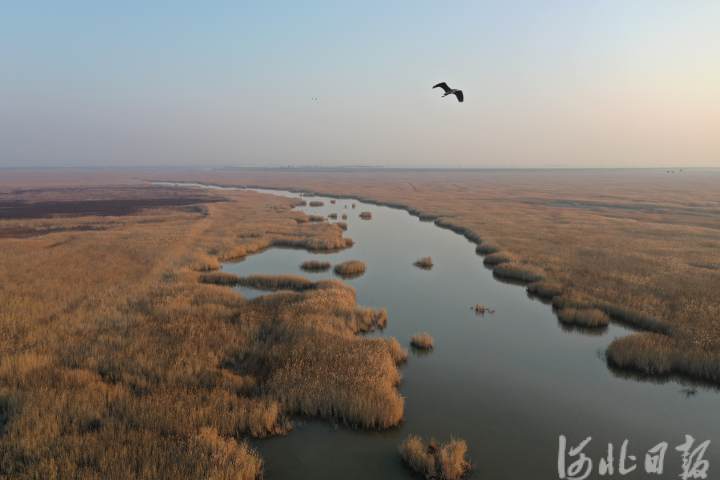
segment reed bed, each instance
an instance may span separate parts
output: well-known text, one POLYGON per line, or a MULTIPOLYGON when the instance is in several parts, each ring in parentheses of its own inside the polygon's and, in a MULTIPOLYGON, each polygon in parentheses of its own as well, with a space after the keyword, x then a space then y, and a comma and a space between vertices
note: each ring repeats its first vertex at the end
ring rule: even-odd
POLYGON ((407 350, 403 348, 396 338, 391 337, 383 339, 387 342, 391 356, 397 365, 402 364, 406 362, 408 358, 408 354, 407 350))
POLYGON ((356 260, 351 260, 335 265, 334 272, 338 275, 344 278, 354 278, 360 276, 364 274, 366 270, 366 266, 365 262, 360 261, 356 260))
MULTIPOLYGON (((300 248, 327 248, 346 243, 338 229, 326 224, 296 224, 291 200, 245 192, 222 192, 226 201, 209 203, 202 209, 148 208, 123 217, 92 217, 93 222, 110 228, 91 232, 65 231, 31 240, 0 239, 0 478, 261 478, 263 465, 257 453, 243 443, 245 438, 287 434, 294 413, 325 418, 364 428, 387 428, 403 420, 404 402, 398 390, 400 349, 391 341, 357 335, 386 325, 387 312, 357 306, 354 290, 338 280, 306 284, 264 277, 262 287, 302 289, 279 292, 248 301, 228 287, 240 279, 221 271, 196 271, 208 256, 241 258, 266 248, 288 243, 300 248)), ((72 228, 88 218, 65 217, 35 221, 72 228)), ((145 190, 103 188, 103 195, 145 195, 145 190)))
POLYGON ((219 272, 213 272, 201 275, 198 280, 202 283, 216 285, 229 286, 234 286, 239 285, 240 281, 240 277, 235 274, 227 272, 217 271, 219 272))
POLYGON ((372 212, 366 211, 364 211, 359 214, 359 218, 363 219, 364 220, 371 220, 372 218, 372 212))
POLYGON ((327 219, 323 216, 319 215, 309 215, 308 217, 308 221, 311 222, 323 222, 327 219))
POLYGON ((331 262, 311 260, 310 261, 306 261, 301 264, 300 267, 303 270, 311 272, 321 272, 329 270, 331 267, 331 262))
POLYGON ((200 272, 210 272, 214 271, 219 270, 221 265, 217 257, 206 254, 204 252, 196 253, 196 261, 193 267, 194 270, 200 272))
POLYGON ((336 219, 338 218, 338 214, 336 213, 330 213, 328 216, 329 219, 336 219))
POLYGON ((563 288, 561 284, 557 283, 550 282, 544 281, 540 281, 532 283, 527 286, 527 291, 531 294, 543 299, 547 300, 551 300, 555 297, 559 297, 563 292, 563 288))
POLYGON ((526 283, 536 282, 542 280, 544 277, 542 270, 531 265, 512 263, 503 263, 494 267, 493 274, 500 278, 526 283))
POLYGON ((432 269, 434 265, 431 257, 427 256, 428 257, 423 257, 415 261, 414 264, 417 267, 423 269, 428 270, 432 269))
POLYGON ((476 253, 480 255, 484 255, 493 254, 499 252, 500 248, 496 245, 491 243, 483 243, 478 244, 476 248, 476 253))
POLYGON ((311 201, 307 204, 311 207, 321 207, 325 205, 323 201, 322 201, 312 200, 314 201, 311 201))
POLYGON ((429 333, 425 332, 421 332, 416 334, 411 337, 411 345, 415 348, 422 350, 432 350, 434 347, 434 339, 429 333))
POLYGON ((221 479, 250 480, 263 479, 263 461, 257 452, 249 446, 247 442, 238 443, 232 438, 222 437, 214 427, 202 427, 195 439, 194 446, 202 460, 202 477, 206 478, 221 479))
POLYGON ((563 308, 556 313, 561 323, 568 325, 577 326, 587 328, 604 328, 608 326, 610 319, 606 313, 596 308, 585 308, 581 309, 571 308, 563 308))
POLYGON ((342 220, 347 220, 348 218, 347 214, 343 213, 341 217, 342 220))
POLYGON ((446 443, 440 445, 433 439, 426 443, 422 438, 416 435, 410 435, 400 444, 399 453, 404 463, 414 472, 429 480, 435 479, 448 480, 459 480, 470 471, 471 465, 467 457, 468 448, 466 442, 460 439, 452 439, 446 443))
POLYGON ((263 290, 275 291, 278 290, 291 290, 300 291, 318 287, 316 283, 301 276, 293 275, 268 275, 258 274, 245 277, 238 277, 236 285, 263 290))
POLYGON ((348 228, 348 226, 346 222, 337 222, 336 225, 342 229, 344 231, 346 231, 348 228))
POLYGON ((496 253, 491 253, 485 256, 483 260, 483 263, 488 266, 494 266, 499 265, 505 263, 509 263, 517 261, 517 258, 507 253, 503 252, 494 252, 496 253))

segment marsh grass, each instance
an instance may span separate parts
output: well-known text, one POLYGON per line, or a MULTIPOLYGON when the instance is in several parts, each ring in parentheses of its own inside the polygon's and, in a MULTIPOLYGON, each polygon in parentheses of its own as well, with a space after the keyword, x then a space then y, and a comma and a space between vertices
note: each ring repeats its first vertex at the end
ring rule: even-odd
POLYGON ((303 270, 311 272, 321 272, 329 270, 331 267, 331 262, 322 261, 310 260, 302 263, 299 267, 303 270))
POLYGON ((311 207, 320 207, 324 206, 324 202, 322 201, 312 200, 314 201, 311 201, 307 204, 311 207))
POLYGON ((276 291, 277 290, 291 290, 300 291, 317 288, 317 283, 298 275, 271 275, 258 274, 245 277, 238 277, 236 285, 262 290, 276 291))
POLYGON ((429 480, 437 479, 444 480, 459 480, 469 472, 471 465, 467 457, 468 448, 466 442, 460 439, 451 439, 448 443, 438 444, 433 438, 427 443, 420 437, 416 435, 410 435, 399 445, 399 453, 405 464, 414 472, 429 480))
POLYGON ((196 254, 196 259, 195 263, 192 268, 199 272, 209 272, 219 270, 221 265, 217 258, 218 257, 213 256, 203 253, 196 254))
POLYGON ((366 211, 364 211, 359 214, 359 218, 363 219, 364 220, 371 220, 372 218, 372 212, 366 211))
POLYGON ((336 219, 338 218, 338 214, 336 213, 330 213, 328 216, 329 219, 336 219))
POLYGON ((198 456, 203 460, 203 478, 215 479, 254 480, 263 478, 263 462, 259 455, 245 442, 238 443, 232 438, 225 438, 219 435, 216 429, 211 427, 203 427, 195 438, 194 447, 198 452, 198 456))
POLYGON ((550 300, 563 294, 563 290, 562 284, 544 281, 542 281, 532 283, 527 286, 527 292, 544 300, 550 300))
POLYGON ((486 255, 483 260, 483 263, 488 266, 493 266, 505 263, 515 262, 517 259, 513 256, 507 253, 501 252, 496 252, 486 255))
POLYGON ((433 263, 432 258, 428 256, 429 257, 423 257, 414 262, 414 265, 419 268, 423 269, 428 270, 432 269, 434 264, 433 263))
POLYGON ((502 263, 493 267, 493 274, 500 278, 526 283, 536 282, 544 278, 544 274, 541 269, 530 265, 514 263, 502 263))
POLYGON ((341 217, 342 220, 347 220, 348 217, 347 214, 343 213, 341 217))
MULTIPOLYGON (((0 239, 0 478, 258 478, 263 466, 258 456, 242 439, 285 434, 291 429, 290 416, 298 414, 324 418, 364 428, 388 428, 401 422, 405 405, 397 387, 401 377, 396 365, 402 355, 392 341, 358 335, 386 325, 388 312, 358 307, 354 290, 338 280, 313 283, 313 289, 300 279, 254 278, 254 286, 301 289, 274 293, 249 301, 228 287, 243 280, 221 271, 196 271, 209 255, 239 259, 273 246, 288 245, 310 249, 326 249, 347 244, 340 230, 327 224, 295 223, 290 200, 251 193, 225 193, 227 201, 208 204, 206 209, 145 209, 122 218, 91 217, 95 223, 113 227, 89 232, 70 230, 31 240, 0 239)), ((70 228, 88 219, 65 217, 42 221, 70 228)), ((128 193, 105 188, 103 196, 128 193)))
POLYGON ((201 275, 198 280, 202 283, 216 285, 229 286, 234 286, 239 285, 240 281, 240 277, 238 275, 227 272, 219 271, 217 272, 213 272, 201 275))
POLYGON ((493 244, 489 243, 483 243, 478 244, 476 248, 476 253, 482 255, 486 255, 496 253, 500 251, 499 247, 493 244))
POLYGON ((387 342, 391 356, 397 365, 402 364, 406 362, 408 358, 408 354, 407 350, 403 348, 396 338, 391 337, 389 338, 383 339, 387 342))
POLYGON ((411 345, 415 348, 422 350, 432 350, 434 347, 434 339, 429 333, 425 332, 417 333, 411 337, 411 345))
POLYGON ((557 315, 560 322, 566 325, 578 326, 585 328, 606 328, 608 325, 610 320, 607 314, 599 309, 593 308, 575 309, 577 308, 565 308, 558 311, 557 315))
POLYGON ((654 332, 642 332, 614 340, 609 346, 606 353, 608 364, 615 368, 632 372, 637 372, 643 375, 666 377, 674 375, 687 378, 710 382, 716 386, 720 381, 720 352, 711 348, 699 348, 695 345, 691 346, 694 341, 693 337, 682 337, 678 338, 654 332))
POLYGON ((319 215, 309 215, 308 217, 308 221, 311 222, 323 222, 327 219, 323 216, 319 215))
POLYGON ((348 227, 347 223, 343 222, 337 222, 336 225, 342 229, 344 231, 346 231, 348 227))
POLYGON ((360 261, 356 260, 351 260, 335 265, 334 272, 339 276, 346 278, 354 278, 360 276, 364 274, 366 270, 366 266, 365 262, 360 261))

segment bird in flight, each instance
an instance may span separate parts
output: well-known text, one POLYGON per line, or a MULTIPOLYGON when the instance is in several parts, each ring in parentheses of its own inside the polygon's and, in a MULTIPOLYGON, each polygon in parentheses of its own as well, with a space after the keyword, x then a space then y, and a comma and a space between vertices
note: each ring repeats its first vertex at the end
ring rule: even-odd
POLYGON ((433 89, 439 87, 443 89, 444 93, 443 97, 454 94, 459 102, 463 102, 464 96, 462 90, 450 88, 444 81, 433 86, 433 89))

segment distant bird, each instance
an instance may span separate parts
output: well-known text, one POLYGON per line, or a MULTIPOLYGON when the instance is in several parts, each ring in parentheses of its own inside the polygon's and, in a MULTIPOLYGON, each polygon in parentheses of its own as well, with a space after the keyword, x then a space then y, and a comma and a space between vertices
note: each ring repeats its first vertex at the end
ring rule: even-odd
POLYGON ((450 88, 445 82, 442 82, 437 84, 432 87, 433 89, 439 87, 443 89, 444 93, 443 97, 447 96, 451 94, 455 95, 459 102, 464 102, 464 96, 462 90, 450 88))

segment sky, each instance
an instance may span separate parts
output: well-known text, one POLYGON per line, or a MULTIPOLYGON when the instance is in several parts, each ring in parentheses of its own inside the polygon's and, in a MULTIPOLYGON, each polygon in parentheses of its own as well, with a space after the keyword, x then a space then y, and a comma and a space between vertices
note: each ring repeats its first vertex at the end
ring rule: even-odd
POLYGON ((392 167, 720 167, 720 2, 716 0, 594 0, 434 2, 419 1, 305 2, 257 1, 17 1, 2 2, 0 33, 0 167, 69 166, 191 166, 380 165, 392 167), (466 93, 463 104, 431 87, 442 80, 466 93))

